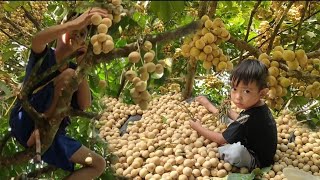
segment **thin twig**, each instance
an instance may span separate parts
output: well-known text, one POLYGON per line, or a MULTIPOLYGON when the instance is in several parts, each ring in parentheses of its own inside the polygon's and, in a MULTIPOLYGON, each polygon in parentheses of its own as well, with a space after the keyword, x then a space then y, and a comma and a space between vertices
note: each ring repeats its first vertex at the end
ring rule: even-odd
MULTIPOLYGON (((259 0, 255 5, 252 11, 251 12, 251 13, 248 24, 247 29, 246 35, 244 39, 244 40, 246 43, 250 32, 250 28, 252 24, 253 20, 253 18, 255 14, 256 13, 258 8, 261 3, 261 0, 259 0)), ((241 50, 240 55, 240 62, 242 61, 242 57, 244 50, 241 50)))
MULTIPOLYGON (((296 27, 297 25, 298 27, 298 23, 293 26, 289 27, 288 28, 281 31, 276 34, 278 35, 284 32, 292 29, 296 27)), ((271 27, 267 29, 265 29, 267 30, 262 33, 250 39, 248 42, 250 42, 255 39, 261 36, 267 31, 271 28, 271 27)), ((315 12, 303 20, 304 21, 305 21, 315 15, 319 13, 320 11, 320 10, 319 10, 315 12)), ((271 38, 269 38, 265 41, 267 41, 271 38)))
POLYGON ((10 24, 14 29, 15 31, 19 32, 23 32, 23 34, 29 36, 29 37, 33 37, 33 35, 26 31, 20 28, 14 23, 9 19, 7 17, 3 17, 1 18, 2 20, 3 21, 10 24))
POLYGON ((40 31, 41 30, 40 25, 34 17, 26 10, 24 6, 22 6, 20 7, 24 10, 25 14, 24 14, 35 26, 38 31, 40 31))
POLYGON ((319 107, 320 106, 316 106, 319 104, 319 101, 315 101, 315 102, 306 108, 301 110, 294 113, 294 115, 297 115, 301 113, 305 112, 314 108, 319 107))
POLYGON ((7 33, 3 30, 4 28, 1 24, 0 26, 0 31, 6 35, 8 37, 15 42, 16 42, 20 45, 26 47, 24 48, 28 48, 28 47, 17 39, 7 33))
POLYGON ((79 110, 72 108, 70 111, 70 116, 77 116, 86 118, 91 119, 95 119, 99 120, 102 115, 100 114, 89 112, 87 112, 79 110))
POLYGON ((301 27, 303 22, 303 20, 305 16, 307 7, 309 3, 307 0, 305 3, 304 9, 303 7, 302 11, 302 15, 299 22, 296 36, 295 41, 293 47, 293 51, 297 50, 296 49, 297 44, 299 39, 301 35, 300 34, 301 27))
POLYGON ((273 42, 281 26, 281 25, 285 18, 287 14, 294 2, 295 1, 290 1, 289 4, 288 4, 286 9, 283 13, 281 18, 277 24, 271 37, 269 43, 267 51, 267 54, 270 54, 271 51, 273 46, 273 42))
POLYGON ((46 174, 57 170, 58 168, 54 166, 50 165, 47 166, 39 169, 36 169, 36 170, 29 173, 27 175, 28 178, 36 178, 43 174, 46 174))

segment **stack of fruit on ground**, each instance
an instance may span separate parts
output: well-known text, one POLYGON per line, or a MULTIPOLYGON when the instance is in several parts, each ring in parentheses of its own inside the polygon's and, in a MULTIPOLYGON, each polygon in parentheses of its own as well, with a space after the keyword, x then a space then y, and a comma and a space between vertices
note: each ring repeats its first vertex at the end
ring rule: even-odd
MULTIPOLYGON (((166 95, 154 97, 150 103, 148 109, 142 111, 137 105, 129 105, 119 102, 115 99, 105 97, 102 101, 106 108, 99 122, 100 136, 105 139, 109 143, 111 151, 119 157, 119 161, 113 166, 118 175, 134 179, 208 179, 211 177, 224 177, 230 173, 249 173, 247 168, 237 168, 224 161, 219 159, 218 145, 197 134, 189 125, 189 120, 199 117, 203 125, 213 131, 220 132, 226 130, 226 125, 220 123, 216 118, 197 102, 188 103, 182 100, 181 94, 166 95), (142 114, 142 119, 134 122, 129 125, 125 134, 120 136, 119 129, 130 115, 135 115, 142 114)), ((275 158, 276 162, 270 171, 262 177, 265 179, 286 179, 281 170, 286 167, 296 167, 317 176, 320 175, 319 169, 320 163, 320 132, 312 132, 306 127, 300 126, 295 117, 289 114, 284 114, 277 117, 278 137, 278 146, 275 158), (290 137, 290 133, 295 135, 293 142, 289 142, 290 137)))

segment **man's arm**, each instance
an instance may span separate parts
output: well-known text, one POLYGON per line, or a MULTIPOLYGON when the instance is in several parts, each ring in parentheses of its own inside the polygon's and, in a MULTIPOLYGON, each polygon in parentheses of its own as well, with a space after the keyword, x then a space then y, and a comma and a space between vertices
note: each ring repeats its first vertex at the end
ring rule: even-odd
POLYGON ((52 41, 57 39, 67 32, 69 32, 75 30, 80 30, 85 27, 91 23, 91 16, 92 16, 97 13, 103 17, 106 17, 107 11, 103 9, 99 8, 93 8, 89 10, 88 10, 82 14, 82 15, 75 19, 64 24, 56 25, 50 27, 43 30, 39 32, 33 37, 32 42, 32 50, 36 53, 41 53, 45 48, 47 43, 52 42, 52 41))
POLYGON ((227 142, 224 138, 221 133, 216 133, 218 132, 211 131, 203 127, 202 126, 200 122, 196 122, 191 120, 190 122, 190 126, 195 130, 201 135, 205 137, 205 138, 210 140, 211 141, 215 142, 220 145, 227 143, 227 142))
POLYGON ((32 50, 36 53, 41 53, 45 48, 47 43, 51 42, 61 36, 65 33, 69 31, 72 31, 74 28, 71 23, 67 22, 67 23, 59 25, 55 25, 45 29, 44 30, 39 32, 33 37, 32 42, 32 50))

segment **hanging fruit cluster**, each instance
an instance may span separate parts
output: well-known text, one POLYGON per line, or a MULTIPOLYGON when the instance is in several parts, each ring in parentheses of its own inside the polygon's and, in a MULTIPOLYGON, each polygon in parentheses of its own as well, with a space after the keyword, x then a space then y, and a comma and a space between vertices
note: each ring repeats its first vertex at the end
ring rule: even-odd
POLYGON ((103 18, 100 15, 96 14, 91 17, 91 20, 92 24, 97 26, 97 34, 96 34, 92 36, 90 41, 93 46, 93 53, 97 55, 101 53, 102 52, 106 54, 110 52, 110 51, 114 49, 114 44, 113 39, 110 35, 106 34, 108 33, 108 29, 113 25, 111 24, 118 23, 121 19, 121 13, 125 10, 121 4, 123 2, 120 0, 108 0, 109 3, 106 6, 108 13, 107 17, 103 18))
MULTIPOLYGON (((270 41, 271 36, 274 30, 274 28, 270 26, 269 22, 267 21, 262 21, 259 26, 259 27, 258 31, 259 35, 256 39, 256 45, 262 52, 266 52, 268 48, 270 41)), ((276 36, 273 43, 273 47, 280 45, 280 36, 276 36)))
POLYGON ((112 24, 112 20, 109 18, 102 18, 100 15, 96 14, 92 16, 91 19, 92 24, 97 26, 97 34, 93 35, 90 40, 91 43, 93 47, 93 53, 97 55, 101 53, 102 52, 106 54, 107 53, 114 49, 114 45, 113 38, 109 35, 107 34, 108 30, 108 28, 110 28, 112 24))
POLYGON ((209 76, 208 74, 204 81, 205 82, 205 86, 208 88, 215 88, 220 89, 224 84, 221 80, 214 75, 210 74, 209 76))
POLYGON ((312 82, 307 79, 300 78, 294 77, 292 72, 296 70, 301 71, 304 73, 308 73, 311 77, 315 75, 319 75, 320 59, 314 59, 308 60, 304 50, 299 50, 295 51, 289 50, 285 50, 280 46, 276 46, 271 53, 271 57, 265 53, 263 53, 259 56, 259 60, 263 63, 268 67, 269 75, 267 79, 268 80, 269 88, 267 104, 271 107, 276 109, 280 109, 283 105, 284 101, 282 97, 286 96, 289 87, 291 87, 293 91, 297 91, 296 95, 301 96, 303 95, 308 98, 315 98, 319 97, 320 93, 319 89, 320 87, 320 83, 317 81, 312 82), (283 64, 287 65, 289 71, 287 71, 280 67, 283 64))
POLYGON ((108 4, 107 9, 109 13, 109 18, 115 23, 116 23, 120 22, 121 18, 121 13, 125 11, 125 10, 121 4, 122 2, 122 0, 108 0, 106 1, 110 4, 108 4))
MULTIPOLYGON (((41 24, 42 20, 44 16, 43 15, 47 10, 47 8, 48 2, 40 1, 32 1, 27 4, 22 5, 27 9, 31 9, 26 12, 21 8, 21 6, 18 7, 13 11, 9 13, 5 11, 4 5, 12 2, 4 2, 0 4, 0 17, 5 16, 7 19, 7 21, 0 20, 0 25, 4 27, 3 28, 4 33, 0 31, 0 42, 4 43, 8 40, 8 36, 5 34, 7 34, 13 37, 17 36, 18 34, 23 36, 24 38, 31 38, 31 35, 35 33, 37 31, 34 24, 33 24, 29 18, 28 19, 26 14, 27 14, 40 24, 41 24)), ((28 39, 25 40, 29 42, 28 39)))
POLYGON ((169 83, 164 86, 161 86, 159 87, 160 93, 164 95, 165 94, 167 94, 171 92, 172 93, 179 93, 181 92, 181 88, 179 84, 175 83, 169 83))
POLYGON ((128 70, 125 74, 126 79, 134 85, 134 87, 130 90, 130 94, 135 104, 138 104, 141 108, 142 109, 146 109, 148 108, 148 104, 151 99, 151 95, 150 94, 147 90, 147 82, 149 79, 151 73, 159 74, 163 74, 164 70, 164 66, 165 64, 164 60, 159 60, 157 64, 156 65, 154 61, 155 53, 152 49, 152 43, 149 41, 145 41, 142 47, 143 50, 147 52, 143 55, 143 60, 142 62, 142 57, 141 55, 142 51, 134 51, 129 54, 128 58, 129 62, 133 63, 136 65, 141 59, 142 65, 141 67, 136 67, 137 70, 128 70))
POLYGON ((198 30, 192 37, 187 37, 184 42, 181 48, 182 50, 182 55, 185 57, 189 57, 192 63, 192 64, 197 60, 203 61, 203 66, 205 69, 209 69, 213 66, 215 66, 215 70, 218 72, 225 70, 233 70, 233 65, 230 61, 229 57, 223 54, 223 51, 218 46, 222 42, 226 41, 230 39, 230 34, 225 27, 223 22, 220 18, 216 18, 212 21, 206 14, 200 19, 203 24, 202 28, 198 30))

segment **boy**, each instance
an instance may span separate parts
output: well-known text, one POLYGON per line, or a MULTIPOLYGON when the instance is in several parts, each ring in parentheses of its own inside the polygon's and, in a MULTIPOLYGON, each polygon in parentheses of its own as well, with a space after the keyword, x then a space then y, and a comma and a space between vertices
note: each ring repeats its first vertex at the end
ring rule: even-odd
MULTIPOLYGON (((261 168, 273 164, 273 158, 275 154, 277 146, 277 133, 276 124, 270 111, 266 104, 260 99, 268 93, 267 82, 268 70, 264 64, 257 60, 244 60, 234 69, 230 77, 231 83, 231 100, 238 108, 245 109, 240 114, 240 115, 230 109, 228 115, 233 121, 223 133, 214 132, 202 127, 200 122, 190 121, 190 126, 201 135, 210 140, 224 146, 219 147, 218 150, 221 159, 222 159, 237 167, 247 167, 251 170, 257 167, 261 168)), ((195 99, 204 106, 211 112, 218 113, 218 109, 211 104, 203 95, 195 99)))
MULTIPOLYGON (((63 24, 55 25, 41 31, 34 36, 32 40, 31 52, 26 70, 26 75, 24 81, 28 79, 34 66, 39 59, 45 57, 37 73, 39 75, 46 71, 51 67, 57 64, 63 63, 63 61, 72 54, 76 52, 80 54, 76 59, 78 64, 82 61, 87 49, 85 44, 85 40, 87 33, 87 27, 91 22, 91 17, 95 14, 99 14, 103 17, 107 17, 108 11, 98 8, 92 8, 74 19, 63 24), (47 44, 57 39, 57 44, 55 49, 47 46, 47 44)), ((67 136, 65 128, 70 124, 70 117, 64 117, 57 132, 52 144, 46 152, 42 155, 42 159, 47 163, 62 169, 73 172, 65 179, 92 179, 100 176, 104 171, 106 164, 104 158, 82 145, 77 141, 67 136), (74 171, 74 163, 78 163, 84 165, 81 169, 74 171), (92 156, 92 164, 88 166, 85 162, 86 157, 92 156)), ((61 98, 61 94, 62 90, 75 74, 76 64, 70 63, 61 68, 37 85, 36 89, 40 89, 32 93, 28 99, 31 105, 39 112, 44 114, 47 119, 54 118, 53 114, 57 106, 58 99, 61 98)), ((21 107, 21 102, 17 102, 12 110, 10 117, 10 123, 12 135, 26 148, 33 146, 35 143, 35 137, 34 122, 25 110, 21 107)), ((87 80, 83 79, 79 85, 77 91, 72 95, 71 106, 80 110, 84 110, 91 105, 91 95, 87 80)))

